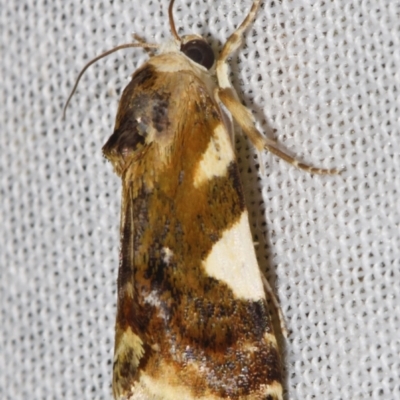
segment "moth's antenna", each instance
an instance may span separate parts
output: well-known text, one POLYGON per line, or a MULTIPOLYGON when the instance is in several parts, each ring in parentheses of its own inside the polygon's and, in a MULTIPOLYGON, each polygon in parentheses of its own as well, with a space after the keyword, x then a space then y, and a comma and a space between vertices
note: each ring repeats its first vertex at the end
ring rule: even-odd
POLYGON ((175 39, 176 39, 180 42, 182 42, 182 41, 177 32, 176 29, 173 16, 173 5, 175 0, 171 0, 169 6, 168 13, 171 32, 175 39))
POLYGON ((71 99, 75 92, 82 76, 89 67, 100 59, 105 57, 113 53, 122 49, 137 47, 148 48, 158 48, 159 46, 155 44, 141 43, 130 43, 126 44, 120 45, 112 49, 107 51, 96 57, 86 64, 83 68, 79 74, 74 86, 67 100, 63 109, 63 119, 65 119, 66 111, 71 99))

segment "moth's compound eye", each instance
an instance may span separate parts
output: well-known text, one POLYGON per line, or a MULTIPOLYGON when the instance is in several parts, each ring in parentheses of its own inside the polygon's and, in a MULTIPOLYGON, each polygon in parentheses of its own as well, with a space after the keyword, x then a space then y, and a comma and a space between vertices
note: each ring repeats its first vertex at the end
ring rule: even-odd
POLYGON ((192 40, 181 46, 181 51, 188 57, 193 61, 201 65, 207 69, 210 69, 214 63, 215 58, 212 50, 210 46, 205 42, 201 40, 192 40))

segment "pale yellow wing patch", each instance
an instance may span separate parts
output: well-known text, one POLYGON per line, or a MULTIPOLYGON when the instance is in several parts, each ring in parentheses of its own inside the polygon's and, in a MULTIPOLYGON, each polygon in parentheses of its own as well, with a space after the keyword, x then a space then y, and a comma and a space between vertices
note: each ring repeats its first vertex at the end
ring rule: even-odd
POLYGON ((208 275, 217 279, 227 284, 237 298, 255 301, 265 298, 265 294, 252 240, 252 236, 250 231, 247 211, 244 210, 239 220, 231 227, 223 233, 219 241, 215 243, 206 259, 202 262, 208 275))
POLYGON ((226 176, 229 165, 235 160, 235 156, 229 136, 223 124, 221 122, 215 129, 205 152, 204 152, 195 172, 193 184, 196 188, 207 182, 215 177, 221 177, 226 176))

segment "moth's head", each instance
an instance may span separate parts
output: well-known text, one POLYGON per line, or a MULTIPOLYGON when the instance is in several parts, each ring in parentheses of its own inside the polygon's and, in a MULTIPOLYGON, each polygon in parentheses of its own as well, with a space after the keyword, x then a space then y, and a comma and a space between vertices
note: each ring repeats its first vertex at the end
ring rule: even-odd
POLYGON ((208 70, 212 68, 215 60, 215 56, 213 51, 211 47, 201 36, 197 35, 188 35, 181 38, 180 47, 179 51, 186 55, 189 59, 198 64, 202 66, 208 70))
POLYGON ((171 0, 170 3, 168 12, 171 31, 172 35, 174 38, 175 51, 178 51, 182 53, 192 61, 200 65, 208 70, 214 65, 215 57, 214 53, 211 47, 201 36, 193 34, 180 37, 177 32, 174 21, 173 16, 173 8, 174 0, 171 0))

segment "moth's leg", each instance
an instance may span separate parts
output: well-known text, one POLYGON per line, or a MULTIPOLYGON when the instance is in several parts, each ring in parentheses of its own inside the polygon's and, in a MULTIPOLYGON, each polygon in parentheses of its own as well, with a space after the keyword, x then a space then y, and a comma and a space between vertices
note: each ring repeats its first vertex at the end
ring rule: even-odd
POLYGON ((220 54, 216 64, 216 70, 219 86, 221 88, 233 88, 228 78, 229 74, 228 73, 227 59, 242 45, 243 41, 243 35, 245 30, 252 24, 254 20, 261 3, 261 0, 255 0, 252 5, 252 6, 245 19, 232 35, 227 40, 220 54))
POLYGON ((288 333, 282 311, 278 301, 275 296, 271 287, 268 281, 265 277, 264 275, 261 275, 265 290, 266 291, 274 306, 278 314, 282 335, 286 338, 288 337, 288 333))
POLYGON ((133 33, 132 36, 135 41, 141 45, 142 45, 147 54, 149 54, 149 56, 153 56, 156 54, 156 50, 152 48, 146 48, 147 43, 144 38, 143 38, 139 35, 135 33, 133 33))
POLYGON ((301 162, 280 149, 276 146, 275 142, 265 137, 259 132, 255 126, 253 117, 249 109, 240 103, 233 89, 229 88, 220 88, 218 91, 218 98, 232 115, 234 119, 251 141, 256 148, 260 151, 265 149, 292 165, 298 168, 306 171, 312 174, 336 174, 340 171, 336 169, 327 169, 317 168, 301 162))
POLYGON ((242 105, 229 79, 227 60, 242 44, 244 31, 251 25, 254 19, 261 2, 261 0, 255 0, 248 14, 245 19, 235 32, 231 35, 225 44, 219 57, 216 64, 216 70, 219 87, 215 97, 220 100, 232 115, 235 120, 259 151, 267 150, 289 163, 310 173, 317 174, 335 174, 339 171, 335 169, 324 169, 318 168, 302 163, 277 147, 275 141, 265 137, 259 132, 255 126, 253 117, 251 113, 246 107, 242 105))

